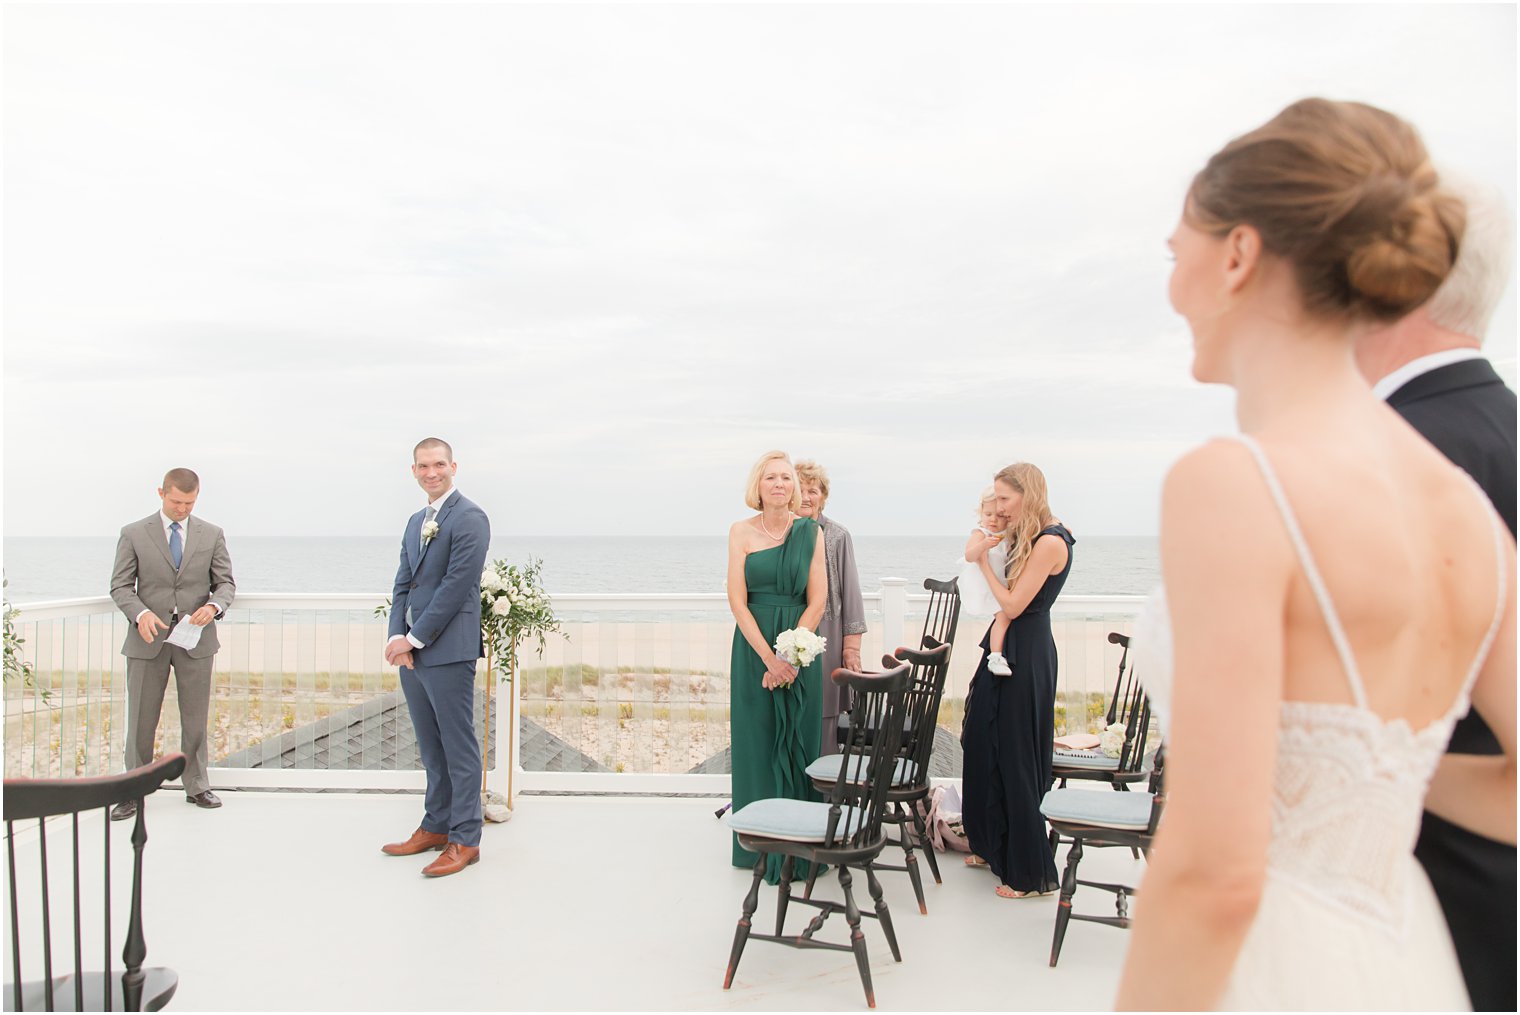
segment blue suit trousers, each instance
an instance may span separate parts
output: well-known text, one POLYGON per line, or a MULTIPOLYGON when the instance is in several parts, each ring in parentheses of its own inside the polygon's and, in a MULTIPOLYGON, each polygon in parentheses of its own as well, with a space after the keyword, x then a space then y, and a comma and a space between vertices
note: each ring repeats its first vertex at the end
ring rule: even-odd
POLYGON ((481 792, 483 773, 482 758, 474 724, 474 700, 475 660, 400 669, 400 678, 414 726, 420 757, 427 776, 425 814, 421 827, 428 832, 448 834, 449 841, 468 846, 479 846, 482 824, 481 792))

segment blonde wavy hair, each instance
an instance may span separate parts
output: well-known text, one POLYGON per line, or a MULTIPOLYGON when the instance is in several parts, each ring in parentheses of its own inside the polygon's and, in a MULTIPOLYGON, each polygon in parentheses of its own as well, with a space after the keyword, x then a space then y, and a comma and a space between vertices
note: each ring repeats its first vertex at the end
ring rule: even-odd
POLYGON ((974 511, 974 516, 980 525, 983 510, 988 502, 995 501, 996 497, 996 491, 994 486, 990 485, 982 491, 974 511))
POLYGON ((797 480, 796 469, 787 453, 778 449, 764 453, 756 462, 750 471, 745 494, 745 503, 751 509, 757 511, 763 510, 760 492, 760 485, 768 463, 778 459, 786 462, 792 469, 794 484, 793 492, 789 504, 790 510, 794 513, 800 508, 801 502, 800 484, 797 480))
POLYGON ((1015 585, 1029 559, 1033 545, 1041 530, 1052 523, 1053 517, 1048 504, 1047 484, 1044 475, 1035 465, 1028 463, 1015 463, 999 471, 994 478, 994 482, 1003 482, 1022 495, 1022 503, 1019 517, 1011 521, 1006 531, 1009 547, 1005 576, 1009 589, 1015 585))
MULTIPOLYGON (((799 506, 800 504, 800 488, 808 483, 818 486, 824 504, 830 495, 830 484, 828 474, 824 467, 811 459, 800 460, 794 464, 794 471, 799 490, 799 506)), ((819 507, 820 515, 822 508, 822 502, 819 507)))

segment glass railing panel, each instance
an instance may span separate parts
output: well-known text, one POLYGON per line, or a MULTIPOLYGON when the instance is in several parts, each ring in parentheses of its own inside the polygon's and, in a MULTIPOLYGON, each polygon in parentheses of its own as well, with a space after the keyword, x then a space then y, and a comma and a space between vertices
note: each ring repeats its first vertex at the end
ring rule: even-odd
MULTIPOLYGON (((669 775, 728 771, 730 662, 734 626, 723 597, 565 597, 556 602, 565 634, 548 638, 542 659, 532 644, 525 646, 519 672, 522 724, 521 765, 530 772, 591 772, 669 775)), ((212 766, 229 769, 375 770, 415 767, 414 741, 396 670, 384 664, 385 622, 372 617, 364 596, 250 597, 218 624, 222 645, 214 666, 210 745, 212 766)), ((24 655, 37 669, 36 687, 5 686, 5 759, 8 772, 20 775, 97 774, 121 769, 126 735, 126 662, 119 653, 129 622, 105 599, 51 607, 20 623, 24 655)), ((1127 631, 1139 601, 1092 597, 1093 602, 1059 604, 1052 624, 1061 661, 1058 725, 1092 724, 1112 687, 1120 650, 1106 641, 1108 630, 1127 631)), ((862 656, 867 670, 879 667, 883 652, 918 639, 927 597, 910 595, 898 616, 889 617, 891 598, 869 593, 862 656)), ((990 619, 965 616, 957 632, 940 724, 958 734, 967 686, 980 656, 978 643, 990 619)), ((157 733, 160 752, 180 748, 177 687, 170 681, 157 733)), ((493 686, 497 716, 505 716, 507 684, 493 686)), ((484 675, 477 685, 484 703, 484 675)))
POLYGON ((703 749, 705 770, 712 773, 726 773, 731 771, 731 760, 727 753, 731 745, 731 693, 730 676, 733 639, 738 637, 732 615, 726 611, 719 619, 704 620, 700 625, 701 636, 694 641, 704 649, 700 668, 705 677, 699 687, 707 733, 706 742, 703 749))
MULTIPOLYGON (((385 664, 384 651, 388 636, 388 619, 377 618, 367 611, 359 610, 352 613, 357 618, 351 637, 355 657, 361 660, 358 680, 349 674, 349 693, 344 711, 350 729, 384 713, 396 716, 392 736, 414 740, 400 685, 399 669, 385 664)), ((394 753, 387 750, 383 725, 379 736, 339 739, 332 765, 368 771, 381 770, 393 763, 394 753)))
MULTIPOLYGON (((27 775, 38 774, 36 766, 37 709, 42 707, 42 688, 19 678, 5 681, 4 692, 5 711, 4 742, 5 774, 27 775)), ((22 619, 15 622, 16 635, 22 640, 19 648, 21 659, 39 673, 43 671, 39 646, 39 624, 22 619)))
MULTIPOLYGON (((249 611, 233 609, 218 624, 218 636, 223 646, 217 657, 214 691, 216 708, 211 726, 211 738, 208 748, 214 764, 225 764, 228 757, 249 747, 246 732, 252 720, 254 690, 250 680, 251 667, 252 637, 250 629, 252 619, 249 611)), ((253 767, 247 764, 239 767, 253 767)))
MULTIPOLYGON (((310 726, 315 720, 318 673, 328 670, 324 663, 330 662, 330 639, 333 621, 330 611, 302 612, 293 616, 295 647, 293 671, 283 675, 281 722, 281 734, 310 726)), ((296 754, 295 768, 318 768, 316 737, 309 741, 304 739, 295 744, 296 754)), ((323 700, 330 698, 330 680, 324 680, 323 700)))

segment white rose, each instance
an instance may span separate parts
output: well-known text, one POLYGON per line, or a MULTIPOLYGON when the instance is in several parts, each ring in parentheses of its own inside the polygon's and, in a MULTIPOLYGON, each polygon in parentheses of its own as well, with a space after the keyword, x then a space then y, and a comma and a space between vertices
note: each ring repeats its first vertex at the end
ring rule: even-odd
POLYGON ((438 534, 439 530, 439 524, 435 521, 427 521, 422 528, 421 533, 424 543, 428 542, 438 534))
POLYGON ((512 601, 507 597, 502 597, 495 600, 491 607, 491 612, 495 615, 503 617, 509 615, 512 609, 512 601))
POLYGON ((798 657, 796 642, 796 632, 792 630, 787 630, 779 633, 774 647, 782 660, 790 664, 796 665, 798 657))
POLYGON ((809 665, 822 653, 826 640, 815 633, 804 628, 798 628, 794 637, 798 652, 799 664, 803 666, 809 665))
POLYGON ((1114 723, 1107 727, 1100 736, 1099 750, 1106 756, 1116 758, 1120 756, 1126 740, 1125 726, 1121 723, 1114 723))
POLYGON ((488 567, 482 571, 480 582, 481 588, 493 591, 499 591, 501 587, 501 581, 494 568, 488 567))

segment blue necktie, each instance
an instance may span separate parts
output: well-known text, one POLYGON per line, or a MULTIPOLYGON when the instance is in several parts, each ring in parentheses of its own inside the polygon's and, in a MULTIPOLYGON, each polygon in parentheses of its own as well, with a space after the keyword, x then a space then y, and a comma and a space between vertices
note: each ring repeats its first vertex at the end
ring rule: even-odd
POLYGON ((177 521, 171 523, 169 543, 170 555, 177 571, 181 566, 183 553, 183 545, 180 533, 181 525, 177 521))

